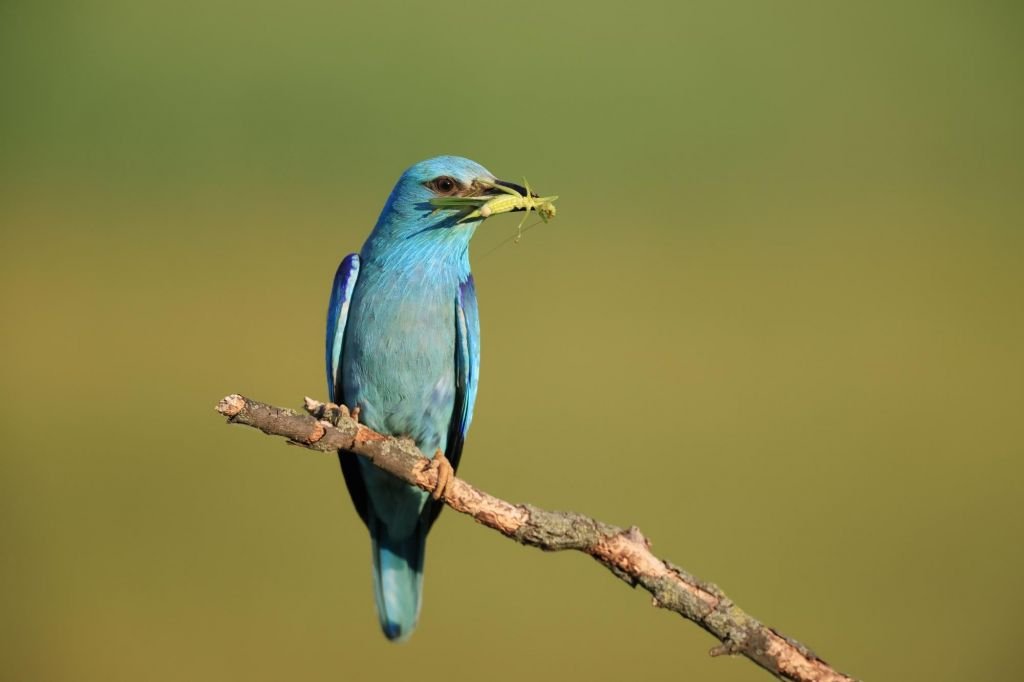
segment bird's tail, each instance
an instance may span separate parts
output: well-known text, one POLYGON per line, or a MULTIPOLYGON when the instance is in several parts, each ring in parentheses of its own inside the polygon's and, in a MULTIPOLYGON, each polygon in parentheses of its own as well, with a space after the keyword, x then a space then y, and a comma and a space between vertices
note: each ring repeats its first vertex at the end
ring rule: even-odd
POLYGON ((426 530, 421 520, 406 537, 394 538, 390 536, 384 523, 376 520, 376 527, 372 533, 373 568, 376 605, 381 627, 386 637, 393 641, 404 641, 411 635, 416 626, 420 610, 426 530))

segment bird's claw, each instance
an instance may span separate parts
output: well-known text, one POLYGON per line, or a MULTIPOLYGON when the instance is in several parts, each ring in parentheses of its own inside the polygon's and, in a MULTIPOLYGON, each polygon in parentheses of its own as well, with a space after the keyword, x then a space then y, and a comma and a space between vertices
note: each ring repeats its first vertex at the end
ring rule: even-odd
POLYGON ((450 462, 445 456, 443 452, 439 449, 431 460, 429 469, 434 470, 437 476, 436 483, 431 495, 434 500, 440 500, 447 496, 454 478, 454 470, 450 462))

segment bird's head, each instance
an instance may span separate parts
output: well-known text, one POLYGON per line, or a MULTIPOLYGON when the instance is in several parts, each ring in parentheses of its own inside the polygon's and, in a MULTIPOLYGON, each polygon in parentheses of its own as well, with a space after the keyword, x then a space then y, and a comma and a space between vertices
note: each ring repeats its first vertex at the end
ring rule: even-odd
POLYGON ((374 230, 363 249, 363 257, 368 259, 386 255, 397 249, 420 249, 426 246, 464 252, 481 219, 459 221, 461 216, 451 211, 439 211, 430 201, 441 197, 484 197, 501 195, 496 185, 513 189, 523 195, 527 194, 526 189, 516 184, 499 180, 485 168, 472 160, 455 156, 438 156, 418 163, 407 169, 399 179, 381 213, 374 230))

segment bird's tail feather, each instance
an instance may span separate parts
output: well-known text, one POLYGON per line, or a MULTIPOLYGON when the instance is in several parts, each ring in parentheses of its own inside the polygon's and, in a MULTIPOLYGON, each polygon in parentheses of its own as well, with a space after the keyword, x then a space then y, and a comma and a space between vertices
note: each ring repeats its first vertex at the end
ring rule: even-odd
POLYGON ((420 611, 426 531, 419 522, 408 536, 393 539, 388 533, 386 526, 376 519, 376 527, 372 533, 373 569, 376 604, 381 627, 388 640, 401 642, 407 639, 415 628, 420 611))

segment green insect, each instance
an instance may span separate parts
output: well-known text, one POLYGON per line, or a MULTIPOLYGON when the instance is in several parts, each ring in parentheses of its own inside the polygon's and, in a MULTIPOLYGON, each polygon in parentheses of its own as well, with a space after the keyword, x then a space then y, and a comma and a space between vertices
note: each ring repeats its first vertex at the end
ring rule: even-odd
POLYGON ((431 199, 431 204, 439 209, 443 208, 474 209, 457 221, 462 222, 519 210, 524 211, 524 215, 518 226, 518 233, 515 241, 518 242, 523 232, 523 228, 530 211, 535 211, 545 224, 556 216, 556 209, 553 203, 559 196, 536 197, 532 192, 528 182, 524 177, 524 185, 527 192, 525 196, 514 189, 496 184, 486 185, 488 189, 499 189, 503 194, 487 197, 440 197, 431 199))

